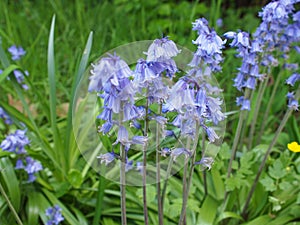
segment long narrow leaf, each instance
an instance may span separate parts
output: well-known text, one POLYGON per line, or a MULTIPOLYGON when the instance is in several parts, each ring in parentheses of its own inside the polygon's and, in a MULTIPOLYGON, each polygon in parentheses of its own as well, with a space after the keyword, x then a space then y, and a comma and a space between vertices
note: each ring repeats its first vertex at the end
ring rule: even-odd
POLYGON ((91 49, 93 37, 93 33, 91 31, 90 33, 87 42, 78 67, 75 77, 73 81, 71 93, 69 106, 68 111, 67 123, 66 136, 65 149, 68 154, 69 155, 64 155, 66 160, 70 159, 70 150, 70 142, 74 143, 74 134, 72 128, 72 113, 75 97, 76 89, 86 69, 91 49))
POLYGON ((65 160, 62 160, 62 157, 59 157, 57 153, 63 150, 62 149, 60 138, 60 135, 57 127, 56 108, 56 89, 55 68, 54 47, 54 36, 55 18, 55 14, 52 19, 49 37, 48 48, 48 59, 47 63, 48 67, 48 77, 50 88, 49 95, 50 115, 51 123, 51 127, 53 134, 55 154, 55 158, 61 162, 64 169, 64 164, 65 160))

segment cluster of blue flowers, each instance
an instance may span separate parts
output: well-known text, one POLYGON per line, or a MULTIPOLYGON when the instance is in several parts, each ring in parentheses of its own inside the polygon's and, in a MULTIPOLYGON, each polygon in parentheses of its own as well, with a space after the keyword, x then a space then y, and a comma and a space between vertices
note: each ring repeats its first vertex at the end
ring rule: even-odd
POLYGON ((46 209, 45 213, 48 218, 49 216, 48 222, 47 220, 46 225, 57 225, 61 223, 64 219, 64 218, 61 213, 62 209, 57 205, 53 206, 55 207, 50 207, 46 209))
MULTIPOLYGON (((264 67, 267 74, 270 74, 272 67, 278 66, 280 58, 282 58, 286 61, 289 57, 288 53, 293 48, 300 53, 298 45, 293 47, 294 43, 299 42, 300 38, 300 12, 295 12, 294 4, 300 2, 299 0, 278 0, 268 3, 259 14, 262 19, 261 23, 254 34, 252 41, 249 33, 241 31, 235 32, 228 32, 224 34, 225 37, 232 40, 230 47, 236 47, 238 52, 237 57, 242 57, 242 64, 236 77, 234 80, 234 85, 240 92, 247 88, 251 90, 255 89, 258 80, 264 80, 269 76, 260 73, 260 66, 264 67)), ((250 105, 249 96, 242 96, 237 98, 236 102, 238 106, 241 106, 241 110, 250 110, 250 105)), ((297 110, 297 105, 291 94, 287 95, 289 103, 288 107, 297 110)), ((298 73, 293 73, 290 78, 287 79, 286 83, 292 85, 299 79, 298 73)), ((297 70, 299 65, 285 63, 284 68, 291 70, 297 70)))
POLYGON ((12 124, 12 119, 11 118, 5 111, 1 106, 0 108, 0 118, 3 119, 5 124, 10 125, 12 124))
POLYGON ((8 135, 7 135, 5 139, 1 142, 0 147, 3 151, 5 151, 16 154, 18 157, 16 164, 16 169, 23 169, 27 172, 28 176, 28 182, 32 182, 36 179, 35 175, 37 172, 42 170, 43 168, 40 162, 36 160, 29 156, 28 155, 26 149, 24 148, 30 144, 30 142, 26 134, 26 130, 16 130, 15 132, 8 135))
MULTIPOLYGON (((8 50, 11 55, 11 59, 14 61, 17 61, 21 59, 26 53, 26 51, 21 47, 20 46, 18 47, 14 45, 10 47, 9 46, 8 50)), ((29 87, 24 83, 25 78, 24 75, 29 76, 29 72, 27 70, 23 72, 17 69, 13 71, 13 73, 17 81, 22 87, 24 90, 28 90, 29 87)), ((0 74, 4 73, 2 72, 4 71, 0 69, 0 74)))
MULTIPOLYGON (((137 130, 142 130, 141 122, 145 120, 159 124, 160 129, 159 133, 164 137, 175 137, 174 130, 179 128, 179 136, 184 138, 188 137, 194 138, 201 126, 204 130, 210 142, 215 142, 219 138, 212 126, 225 119, 221 106, 223 102, 218 96, 221 90, 217 87, 211 85, 212 73, 221 71, 222 51, 225 42, 218 36, 214 30, 208 27, 208 22, 203 18, 193 23, 193 30, 197 31, 199 36, 193 43, 198 47, 190 64, 190 70, 171 87, 166 84, 165 79, 171 80, 179 71, 173 58, 181 52, 173 41, 166 37, 154 40, 145 53, 147 59, 139 59, 136 66, 135 70, 131 70, 124 60, 115 54, 101 59, 92 69, 88 91, 96 91, 99 97, 103 99, 102 111, 97 118, 105 122, 99 128, 99 133, 108 134, 115 125, 118 130, 117 139, 113 145, 119 143, 125 146, 127 153, 132 144, 147 145, 148 139, 148 134, 143 132, 141 136, 129 137, 128 123, 137 130), (153 103, 162 108, 161 112, 154 112, 149 108, 153 103), (168 114, 176 112, 176 117, 169 118, 168 114), (139 102, 146 102, 142 106, 139 102)), ((173 148, 161 147, 160 152, 162 156, 171 156, 174 161, 181 154, 189 158, 193 153, 184 146, 173 148)), ((100 163, 111 164, 115 159, 121 157, 116 153, 113 151, 99 155, 100 163)), ((126 170, 133 168, 133 161, 126 160, 126 170)), ((212 159, 202 159, 200 164, 205 163, 212 163, 212 159)), ((142 171, 141 163, 137 162, 137 170, 142 171)), ((206 166, 210 168, 211 164, 206 166)))

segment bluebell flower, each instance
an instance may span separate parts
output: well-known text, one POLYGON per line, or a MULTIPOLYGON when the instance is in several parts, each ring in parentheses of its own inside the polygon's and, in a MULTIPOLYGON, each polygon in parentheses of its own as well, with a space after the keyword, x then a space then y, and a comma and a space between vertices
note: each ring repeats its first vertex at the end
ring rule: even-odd
POLYGON ((15 60, 19 60, 22 56, 26 54, 26 52, 22 47, 18 47, 14 45, 10 47, 9 46, 8 50, 11 54, 12 56, 12 60, 17 61, 15 60))
POLYGON ((174 131, 172 130, 164 130, 163 132, 163 136, 166 137, 174 137, 175 135, 174 131))
POLYGON ((206 125, 202 125, 202 126, 205 130, 207 135, 210 142, 212 143, 219 139, 219 137, 216 133, 213 128, 205 126, 206 125))
POLYGON ((100 125, 98 128, 98 132, 102 132, 103 134, 107 134, 111 129, 113 126, 113 124, 109 122, 104 123, 101 127, 100 125))
POLYGON ((47 217, 49 217, 48 221, 47 221, 46 225, 57 225, 64 220, 64 218, 61 213, 62 209, 57 205, 53 206, 55 207, 50 207, 46 209, 45 213, 47 217))
POLYGON ((4 120, 5 124, 10 125, 12 124, 12 119, 10 117, 1 106, 0 109, 0 118, 2 118, 4 120))
POLYGON ((24 169, 28 174, 28 182, 32 182, 36 179, 35 174, 40 171, 44 169, 43 168, 40 162, 28 156, 25 158, 26 164, 26 165, 24 169))
POLYGON ((218 18, 216 21, 217 28, 218 27, 223 27, 223 22, 222 18, 218 18))
POLYGON ((144 146, 146 145, 148 141, 148 137, 146 136, 133 136, 132 139, 132 144, 139 144, 144 146))
POLYGON ((118 83, 117 78, 121 79, 130 77, 132 74, 132 72, 129 67, 124 60, 123 60, 118 56, 116 54, 112 55, 109 55, 109 57, 105 57, 101 59, 98 63, 99 64, 92 65, 92 70, 90 71, 92 75, 90 78, 89 88, 88 89, 90 92, 95 91, 99 91, 103 90, 103 86, 107 81, 112 80, 112 84, 113 83, 117 86, 118 83))
POLYGON ((23 160, 24 159, 21 158, 17 159, 17 160, 16 164, 15 169, 24 169, 25 167, 23 161, 23 160))
POLYGON ((125 172, 127 172, 133 169, 133 160, 130 160, 126 159, 125 170, 125 172))
POLYGON ((240 96, 242 97, 237 97, 236 100, 237 106, 241 106, 241 110, 246 110, 250 111, 250 101, 249 99, 245 99, 244 96, 240 96))
POLYGON ((24 79, 25 81, 24 75, 25 74, 27 76, 29 76, 29 72, 27 71, 24 72, 24 73, 19 70, 14 70, 13 72, 16 79, 19 84, 21 84, 23 89, 27 90, 30 88, 25 84, 24 83, 24 79))
POLYGON ((123 126, 119 126, 119 128, 116 142, 112 145, 118 144, 116 143, 121 143, 123 145, 128 147, 129 145, 130 147, 130 143, 131 143, 129 139, 129 135, 127 129, 123 126))
POLYGON ((202 169, 208 168, 206 169, 210 170, 214 161, 212 157, 204 157, 199 161, 195 162, 196 165, 200 165, 204 168, 202 169))
POLYGON ((171 156, 175 162, 178 156, 179 157, 180 155, 184 155, 185 157, 186 158, 191 157, 192 154, 190 150, 185 148, 176 148, 172 150, 171 152, 171 156))
POLYGON ((288 108, 289 108, 295 111, 296 111, 300 110, 298 109, 299 105, 298 101, 296 99, 293 99, 289 100, 288 104, 288 108))
POLYGON ((140 123, 135 119, 130 122, 130 127, 133 127, 137 129, 141 129, 142 127, 140 123))
POLYGON ((171 59, 179 54, 181 50, 178 50, 178 49, 175 43, 167 37, 162 37, 164 38, 154 40, 152 44, 149 47, 146 53, 147 57, 146 61, 149 62, 156 62, 156 61, 160 62, 171 59))
POLYGON ((171 153, 171 149, 166 147, 164 148, 162 148, 160 152, 161 154, 161 156, 166 157, 170 155, 171 153))
POLYGON ((109 153, 101 154, 96 158, 100 159, 100 163, 103 164, 101 163, 105 163, 106 166, 115 160, 116 156, 114 152, 107 152, 109 153))
POLYGON ((295 111, 298 111, 299 104, 297 100, 296 101, 294 92, 288 92, 288 94, 286 96, 288 100, 288 108, 289 108, 295 111))
POLYGON ((7 135, 5 139, 1 142, 0 148, 1 148, 5 151, 6 151, 18 154, 24 154, 26 153, 25 146, 29 145, 30 142, 26 135, 25 136, 26 130, 16 130, 15 133, 7 135))
POLYGON ((300 80, 300 74, 296 73, 295 73, 291 75, 286 81, 287 84, 293 86, 294 86, 297 81, 300 80))
POLYGON ((144 167, 142 162, 136 162, 136 170, 139 171, 140 174, 143 174, 144 167))

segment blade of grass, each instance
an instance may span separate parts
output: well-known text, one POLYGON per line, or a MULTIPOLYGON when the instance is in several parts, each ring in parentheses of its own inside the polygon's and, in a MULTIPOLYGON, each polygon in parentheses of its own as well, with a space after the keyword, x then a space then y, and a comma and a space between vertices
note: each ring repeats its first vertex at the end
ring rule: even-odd
POLYGON ((57 126, 56 113, 56 89, 55 68, 54 47, 54 38, 55 18, 55 14, 52 18, 51 26, 50 30, 48 46, 48 58, 47 62, 48 68, 48 79, 50 87, 49 96, 50 113, 51 129, 53 133, 54 145, 54 150, 55 148, 54 155, 55 159, 60 162, 64 171, 67 172, 66 167, 66 161, 67 159, 63 157, 60 157, 59 154, 63 149, 61 143, 61 137, 57 126))
MULTIPOLYGON (((72 112, 75 99, 74 100, 77 87, 86 69, 91 49, 93 37, 93 32, 90 32, 86 45, 79 64, 72 86, 70 99, 69 104, 67 120, 66 138, 65 147, 66 152, 65 159, 67 160, 71 158, 75 154, 71 154, 70 150, 70 144, 75 142, 75 139, 72 127, 72 121, 73 123, 72 116, 72 112)), ((72 167, 74 162, 72 161, 70 167, 72 167)))

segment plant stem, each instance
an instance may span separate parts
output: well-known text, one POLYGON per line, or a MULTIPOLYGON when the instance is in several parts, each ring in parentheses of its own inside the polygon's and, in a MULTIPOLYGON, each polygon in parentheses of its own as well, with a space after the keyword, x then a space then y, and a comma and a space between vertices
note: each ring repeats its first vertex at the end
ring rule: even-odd
MULTIPOLYGON (((161 180, 160 171, 160 157, 161 159, 160 150, 160 131, 161 127, 159 123, 156 123, 156 170, 157 168, 156 175, 156 179, 157 197, 158 209, 159 225, 163 225, 163 211, 161 193, 161 187, 160 178, 161 180)), ((160 115, 162 110, 162 104, 159 104, 158 114, 160 115)))
MULTIPOLYGON (((120 170, 120 187, 121 213, 121 219, 122 225, 127 225, 126 208, 126 170, 125 172, 126 166, 126 152, 125 147, 121 142, 120 144, 120 163, 121 161, 120 170)), ((123 118, 123 112, 120 112, 119 115, 119 120, 120 126, 121 126, 123 118)), ((123 109, 123 104, 121 104, 121 108, 123 109)))
POLYGON ((278 137, 285 125, 288 119, 292 112, 292 110, 290 109, 288 109, 284 116, 284 117, 281 122, 279 127, 278 128, 272 141, 269 146, 260 165, 259 169, 256 176, 249 193, 247 197, 246 202, 242 211, 242 216, 245 218, 250 201, 254 192, 259 179, 265 165, 267 159, 272 149, 276 142, 278 137))
POLYGON ((17 213, 7 195, 0 181, 0 191, 3 196, 5 199, 8 205, 8 206, 13 214, 17 223, 20 225, 24 225, 23 224, 17 213))
POLYGON ((267 80, 269 79, 264 79, 260 84, 258 92, 258 97, 256 102, 256 106, 255 106, 253 118, 251 124, 249 138, 248 146, 248 150, 252 149, 253 142, 253 138, 255 130, 257 119, 260 108, 262 101, 263 96, 267 85, 267 80))
MULTIPOLYGON (((144 217, 144 221, 145 225, 148 225, 148 216, 147 199, 147 195, 146 180, 146 176, 147 156, 147 142, 143 147, 143 166, 142 175, 143 193, 143 203, 144 217)), ((148 95, 148 91, 147 89, 146 99, 147 97, 145 111, 144 131, 144 135, 147 136, 148 132, 149 121, 148 120, 148 110, 149 106, 148 95)))
POLYGON ((269 113, 274 99, 276 93, 280 82, 282 73, 279 73, 279 74, 274 85, 270 99, 269 99, 267 107, 263 117, 262 124, 259 133, 258 138, 256 142, 256 144, 260 144, 262 136, 263 135, 267 120, 268 120, 269 113))
POLYGON ((200 123, 196 122, 196 131, 195 136, 194 143, 192 151, 192 157, 191 155, 192 160, 191 162, 189 174, 187 183, 183 197, 183 201, 182 206, 180 217, 178 225, 184 225, 186 214, 186 209, 188 198, 190 187, 194 170, 195 163, 196 159, 196 149, 198 144, 199 136, 199 124, 200 123))
MULTIPOLYGON (((208 193, 207 185, 207 181, 206 170, 203 170, 202 175, 203 173, 203 177, 204 193, 204 197, 202 202, 204 202, 205 199, 208 193)), ((205 132, 202 132, 202 158, 206 157, 205 156, 205 152, 206 150, 205 145, 206 135, 205 137, 205 132)))
POLYGON ((126 213, 126 174, 125 170, 126 164, 126 152, 124 147, 121 143, 120 146, 120 155, 121 159, 120 174, 120 188, 121 194, 120 192, 121 200, 121 217, 122 225, 126 225, 127 224, 126 213))
POLYGON ((163 212, 164 200, 166 192, 167 185, 168 181, 171 171, 172 165, 173 165, 173 161, 171 157, 170 156, 170 160, 168 166, 165 180, 162 192, 161 198, 162 200, 161 199, 162 206, 162 210, 163 212))
POLYGON ((229 178, 232 171, 232 164, 236 154, 237 148, 239 142, 240 136, 244 121, 244 114, 246 113, 244 109, 243 111, 240 111, 239 119, 238 124, 236 131, 232 148, 231 157, 229 162, 227 174, 227 178, 229 178))

